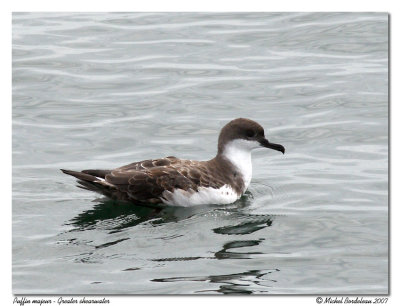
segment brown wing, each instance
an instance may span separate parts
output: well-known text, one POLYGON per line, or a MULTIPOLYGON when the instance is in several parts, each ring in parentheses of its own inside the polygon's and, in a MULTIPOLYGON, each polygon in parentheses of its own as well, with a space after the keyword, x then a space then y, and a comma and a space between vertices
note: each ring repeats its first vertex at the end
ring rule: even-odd
POLYGON ((179 160, 173 157, 168 157, 163 159, 149 160, 135 163, 115 169, 111 173, 106 175, 106 181, 116 186, 122 192, 127 193, 130 198, 140 201, 161 202, 162 193, 167 190, 172 192, 175 189, 191 190, 196 191, 199 186, 207 186, 209 181, 209 176, 201 171, 203 162, 195 162, 184 160, 179 160))
POLYGON ((168 166, 176 163, 180 161, 180 160, 173 156, 169 156, 165 158, 163 158, 150 160, 146 160, 138 162, 136 162, 120 167, 114 170, 128 171, 133 170, 143 170, 156 167, 164 166, 168 166))
MULTIPOLYGON (((101 193, 109 197, 121 200, 132 200, 155 203, 162 202, 160 198, 165 190, 172 191, 177 188, 182 189, 186 191, 190 190, 197 191, 199 187, 205 187, 220 188, 230 180, 232 175, 236 178, 236 172, 231 173, 225 170, 232 167, 226 160, 218 160, 215 158, 209 161, 199 161, 181 160, 172 156, 164 158, 152 160, 148 160, 137 162, 112 170, 86 170, 79 172, 68 170, 61 170, 65 173, 73 176, 79 179, 79 182, 84 188, 101 193)), ((239 178, 233 181, 232 187, 239 193, 244 192, 244 185, 243 180, 239 178)))

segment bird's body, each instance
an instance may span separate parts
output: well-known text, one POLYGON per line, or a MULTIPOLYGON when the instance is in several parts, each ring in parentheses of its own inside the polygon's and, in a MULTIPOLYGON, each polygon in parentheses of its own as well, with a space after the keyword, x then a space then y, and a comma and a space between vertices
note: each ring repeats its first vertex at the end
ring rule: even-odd
POLYGON ((257 123, 248 119, 239 118, 228 123, 221 131, 218 143, 218 153, 213 159, 206 161, 183 160, 172 156, 163 158, 136 162, 111 170, 84 170, 80 172, 65 170, 61 171, 77 178, 82 188, 97 192, 117 200, 129 201, 140 204, 150 203, 154 204, 159 203, 169 205, 190 206, 202 204, 229 204, 240 198, 247 189, 250 183, 252 174, 251 150, 260 146, 269 147, 284 152, 283 146, 270 143, 265 139, 263 128, 257 123))

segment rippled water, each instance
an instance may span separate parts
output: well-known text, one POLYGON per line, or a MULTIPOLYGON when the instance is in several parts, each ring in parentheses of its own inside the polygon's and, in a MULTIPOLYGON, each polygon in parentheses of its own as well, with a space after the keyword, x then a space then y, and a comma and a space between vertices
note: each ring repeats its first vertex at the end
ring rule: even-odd
POLYGON ((220 293, 297 294, 385 294, 388 289, 388 15, 380 13, 106 13, 87 14, 67 13, 14 13, 13 22, 13 292, 19 294, 99 293, 104 294, 216 294, 220 293), (268 139, 286 146, 286 155, 269 150, 259 150, 253 154, 253 179, 246 196, 232 205, 158 209, 130 206, 112 202, 76 187, 73 179, 61 173, 58 169, 113 168, 138 160, 173 155, 189 159, 209 159, 215 155, 218 132, 225 123, 236 117, 250 117, 266 127, 268 139))

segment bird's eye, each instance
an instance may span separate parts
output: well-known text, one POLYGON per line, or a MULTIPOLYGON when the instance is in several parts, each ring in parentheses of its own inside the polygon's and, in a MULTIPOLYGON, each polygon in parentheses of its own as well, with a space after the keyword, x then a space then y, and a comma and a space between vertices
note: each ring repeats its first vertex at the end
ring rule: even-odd
POLYGON ((246 131, 246 136, 250 138, 254 136, 255 134, 255 132, 254 131, 249 129, 249 130, 246 131))

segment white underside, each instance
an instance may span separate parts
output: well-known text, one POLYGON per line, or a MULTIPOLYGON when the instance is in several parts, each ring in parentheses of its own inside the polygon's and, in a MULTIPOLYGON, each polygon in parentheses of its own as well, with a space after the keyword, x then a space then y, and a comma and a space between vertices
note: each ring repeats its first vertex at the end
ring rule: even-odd
POLYGON ((229 185, 225 185, 219 189, 208 187, 199 187, 197 192, 193 191, 194 190, 187 191, 180 189, 178 189, 173 192, 168 191, 164 191, 163 194, 162 200, 166 205, 182 206, 186 207, 191 206, 209 204, 229 204, 234 202, 239 199, 242 195, 236 193, 229 185))

